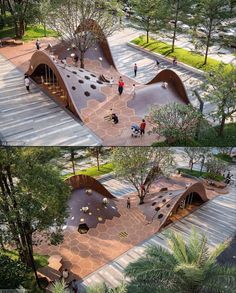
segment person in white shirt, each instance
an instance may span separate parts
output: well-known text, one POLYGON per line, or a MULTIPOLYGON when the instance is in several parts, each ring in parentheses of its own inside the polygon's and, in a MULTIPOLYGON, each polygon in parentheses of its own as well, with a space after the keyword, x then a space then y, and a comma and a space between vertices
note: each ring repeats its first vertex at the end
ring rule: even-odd
POLYGON ((133 97, 136 95, 136 88, 135 84, 133 84, 131 94, 133 97))
POLYGON ((65 281, 69 276, 69 273, 67 269, 65 268, 62 273, 62 276, 65 281))
POLYGON ((112 76, 110 79, 110 86, 112 87, 114 83, 114 80, 112 76))
POLYGON ((25 83, 26 89, 29 93, 30 90, 29 85, 30 85, 30 81, 28 77, 29 76, 26 76, 24 81, 25 83))

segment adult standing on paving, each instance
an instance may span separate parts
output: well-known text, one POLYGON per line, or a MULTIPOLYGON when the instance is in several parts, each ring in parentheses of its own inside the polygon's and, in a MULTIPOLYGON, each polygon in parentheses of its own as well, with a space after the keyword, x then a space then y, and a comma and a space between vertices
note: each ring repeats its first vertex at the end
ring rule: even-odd
POLYGON ((134 65, 134 75, 136 78, 138 69, 136 62, 134 65))
POLYGON ((127 208, 130 209, 131 208, 131 204, 130 197, 128 197, 127 200, 127 208))
POLYGON ((122 95, 124 88, 124 82, 121 78, 119 81, 118 88, 119 95, 122 95))
POLYGON ((25 84, 26 89, 29 93, 30 91, 30 86, 29 88, 30 84, 30 81, 27 75, 26 74, 24 82, 25 84))
POLYGON ((35 42, 36 48, 38 50, 40 50, 40 43, 38 39, 37 38, 36 44, 35 42))
POLYGON ((145 134, 146 123, 144 118, 143 120, 142 118, 142 121, 140 125, 140 131, 141 137, 144 133, 145 134))

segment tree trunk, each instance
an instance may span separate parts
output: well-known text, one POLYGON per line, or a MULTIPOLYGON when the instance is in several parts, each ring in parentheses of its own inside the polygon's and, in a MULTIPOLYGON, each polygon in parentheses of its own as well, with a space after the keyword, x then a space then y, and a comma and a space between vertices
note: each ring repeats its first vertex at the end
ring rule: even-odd
POLYGON ((191 159, 190 170, 192 173, 193 166, 194 164, 192 160, 191 159))
POLYGON ((75 176, 75 167, 74 156, 74 152, 72 149, 71 154, 71 159, 72 165, 73 173, 75 176))
POLYGON ((177 1, 176 8, 175 20, 174 29, 174 33, 172 41, 172 52, 174 52, 175 46, 176 33, 177 29, 177 24, 179 12, 179 3, 180 5, 179 1, 177 1))
POLYGON ((97 167, 98 172, 100 169, 99 156, 99 150, 100 149, 96 148, 96 153, 97 167))
POLYGON ((149 43, 149 30, 147 30, 146 33, 147 43, 149 43))
POLYGON ((19 23, 19 37, 22 38, 24 36, 25 32, 25 22, 22 18, 19 23))
POLYGON ((201 176, 203 168, 205 161, 205 157, 203 157, 201 164, 200 173, 201 176))
POLYGON ((46 22, 43 23, 44 31, 44 37, 48 36, 47 35, 46 24, 46 22))
POLYGON ((212 20, 210 20, 209 33, 208 31, 207 41, 206 48, 205 57, 203 65, 206 65, 207 63, 208 54, 210 43, 211 38, 212 26, 212 20))
POLYGON ((223 136, 223 134, 225 123, 226 118, 225 115, 223 115, 220 126, 218 133, 219 136, 223 136))
POLYGON ((144 204, 144 199, 145 197, 144 196, 140 196, 139 199, 140 199, 139 204, 140 205, 144 204))
POLYGON ((80 66, 83 70, 85 66, 84 63, 84 52, 80 52, 80 66))

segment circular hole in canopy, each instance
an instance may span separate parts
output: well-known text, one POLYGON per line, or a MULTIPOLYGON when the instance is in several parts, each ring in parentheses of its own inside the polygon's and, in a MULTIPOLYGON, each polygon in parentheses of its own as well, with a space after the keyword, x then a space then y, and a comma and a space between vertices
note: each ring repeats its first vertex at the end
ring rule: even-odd
POLYGON ((159 214, 158 217, 158 219, 161 219, 163 216, 163 214, 159 214))
POLYGON ((99 80, 97 80, 98 85, 99 84, 103 84, 103 82, 99 80))
POLYGON ((77 74, 77 72, 75 71, 71 71, 74 73, 72 74, 77 74))
POLYGON ((152 206, 156 205, 156 202, 154 202, 153 201, 152 206))
POLYGON ((162 198, 164 196, 160 196, 157 198, 162 198))
POLYGON ((83 84, 85 82, 82 80, 78 80, 79 83, 83 84))
POLYGON ((89 76, 85 76, 85 79, 90 80, 90 77, 89 76))
POLYGON ((156 207, 155 210, 155 211, 159 211, 160 209, 160 207, 156 207))
POLYGON ((95 77, 97 76, 93 74, 89 74, 93 77, 95 77))
POLYGON ((70 78, 70 75, 67 75, 68 78, 70 78))
POLYGON ((169 208, 170 206, 170 204, 168 204, 165 206, 169 208))
POLYGON ((72 90, 76 90, 76 87, 74 86, 72 86, 72 90))
POLYGON ((92 85, 89 86, 93 89, 96 89, 96 86, 92 84, 92 85))
POLYGON ((166 199, 163 199, 162 202, 166 202, 166 199))
POLYGON ((85 96, 90 96, 90 94, 87 90, 85 93, 84 91, 85 96))

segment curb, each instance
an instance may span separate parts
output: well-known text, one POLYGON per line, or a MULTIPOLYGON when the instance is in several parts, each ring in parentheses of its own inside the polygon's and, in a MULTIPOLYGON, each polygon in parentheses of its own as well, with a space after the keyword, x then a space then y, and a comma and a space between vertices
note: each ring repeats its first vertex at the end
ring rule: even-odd
MULTIPOLYGON (((143 48, 142 48, 139 46, 130 42, 129 42, 126 44, 130 47, 134 48, 147 54, 149 54, 154 57, 157 57, 163 60, 163 61, 170 62, 168 63, 172 64, 172 60, 169 58, 165 57, 162 55, 158 53, 154 52, 152 52, 143 48)), ((198 74, 204 77, 206 76, 206 73, 203 71, 195 68, 191 66, 190 66, 178 61, 178 66, 193 72, 194 73, 198 74)))

